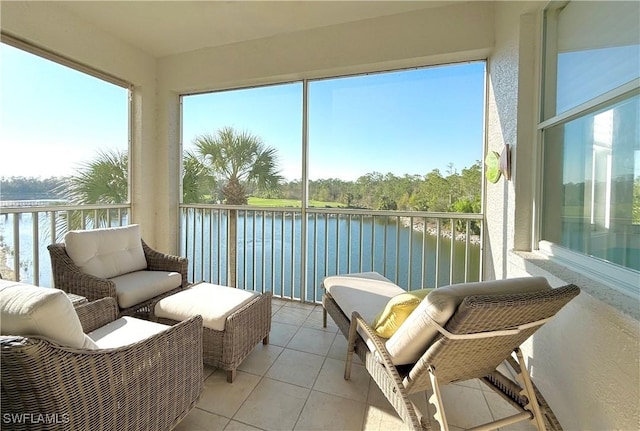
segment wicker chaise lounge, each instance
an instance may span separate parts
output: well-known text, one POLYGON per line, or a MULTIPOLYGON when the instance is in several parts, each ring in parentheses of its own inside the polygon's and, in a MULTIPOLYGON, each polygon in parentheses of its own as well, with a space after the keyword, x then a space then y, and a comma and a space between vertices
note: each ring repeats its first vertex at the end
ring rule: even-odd
POLYGON ((188 287, 187 276, 187 258, 162 253, 152 249, 141 238, 139 224, 120 227, 68 232, 65 238, 65 243, 56 243, 48 246, 51 259, 54 287, 64 291, 85 297, 90 301, 108 297, 114 298, 118 303, 120 315, 134 315, 143 317, 150 314, 150 305, 162 298, 173 294, 188 287))
POLYGON ((2 314, 0 345, 1 349, 1 390, 2 428, 22 430, 125 430, 152 431, 171 430, 194 408, 203 386, 202 339, 202 318, 197 316, 171 327, 130 317, 118 318, 118 309, 112 297, 77 306, 75 314, 70 301, 62 291, 0 281, 0 294, 2 314))
POLYGON ((324 317, 329 314, 348 340, 348 351, 346 355, 345 379, 349 380, 353 353, 356 353, 373 379, 404 422, 413 430, 431 430, 431 418, 424 415, 410 400, 409 394, 432 390, 430 402, 435 405, 435 418, 443 431, 449 429, 440 389, 441 385, 476 378, 480 379, 517 409, 517 414, 489 423, 480 425, 477 429, 493 429, 529 419, 539 430, 548 429, 561 430, 559 423, 531 380, 518 347, 567 303, 579 293, 579 288, 573 285, 552 289, 543 277, 525 278, 455 285, 437 289, 427 295, 390 338, 382 338, 371 326, 374 316, 403 290, 376 272, 326 278, 323 283, 325 293, 323 297, 324 317))

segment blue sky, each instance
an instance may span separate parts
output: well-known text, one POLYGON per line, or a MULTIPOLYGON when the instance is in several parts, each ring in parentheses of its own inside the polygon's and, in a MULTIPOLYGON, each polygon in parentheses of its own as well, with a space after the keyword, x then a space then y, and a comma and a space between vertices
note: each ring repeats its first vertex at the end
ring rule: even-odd
MULTIPOLYGON (((423 175, 436 168, 444 172, 450 162, 459 171, 482 158, 482 148, 484 89, 484 63, 471 63, 389 73, 313 81, 309 85, 309 174, 311 179, 334 177, 352 181, 369 172, 423 175)), ((0 43, 0 176, 59 176, 72 174, 83 162, 91 159, 101 150, 119 149, 126 151, 128 131, 126 90, 0 43)), ((183 145, 188 150, 198 135, 212 133, 226 125, 260 136, 266 145, 277 148, 282 175, 288 180, 301 178, 302 131, 302 84, 298 82, 264 87, 187 96, 183 97, 183 145)))

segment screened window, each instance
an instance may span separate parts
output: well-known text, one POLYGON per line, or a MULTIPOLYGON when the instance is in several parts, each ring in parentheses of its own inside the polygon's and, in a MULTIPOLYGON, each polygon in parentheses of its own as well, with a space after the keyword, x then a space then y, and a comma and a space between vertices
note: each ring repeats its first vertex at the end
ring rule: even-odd
POLYGON ((0 90, 2 109, 0 113, 0 144, 2 151, 0 166, 3 200, 60 200, 74 204, 112 203, 128 203, 129 96, 129 89, 4 43, 0 43, 0 90))
POLYGON ((300 206, 301 198, 302 154, 302 82, 182 96, 183 158, 183 203, 220 203, 262 206, 300 206))
MULTIPOLYGON (((574 252, 613 264, 619 268, 637 273, 640 269, 640 100, 639 92, 640 59, 640 4, 636 2, 573 2, 552 4, 545 14, 545 38, 544 120, 540 125, 543 142, 543 195, 540 239, 574 252)), ((610 265, 607 276, 615 276, 617 269, 610 265)))

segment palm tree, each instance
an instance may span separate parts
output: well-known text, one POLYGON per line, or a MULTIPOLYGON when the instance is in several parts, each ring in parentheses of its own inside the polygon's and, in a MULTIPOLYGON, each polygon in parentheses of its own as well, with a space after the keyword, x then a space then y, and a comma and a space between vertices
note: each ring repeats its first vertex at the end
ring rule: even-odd
POLYGON ((58 191, 62 197, 68 201, 78 205, 89 204, 113 204, 126 203, 128 199, 128 156, 126 152, 117 150, 109 150, 105 151, 99 151, 97 156, 92 160, 84 163, 77 173, 68 178, 58 191))
MULTIPOLYGON (((225 127, 218 130, 216 135, 206 134, 197 137, 194 142, 196 150, 202 161, 210 167, 212 173, 224 183, 221 192, 225 203, 232 205, 247 205, 247 195, 246 186, 251 186, 262 191, 273 191, 277 189, 282 178, 277 168, 277 150, 271 147, 267 147, 259 137, 245 131, 237 133, 232 127, 225 127)), ((229 209, 229 235, 227 253, 228 269, 227 283, 231 286, 236 286, 236 276, 237 256, 236 249, 237 227, 237 210, 229 209)))
MULTIPOLYGON (((73 205, 112 204, 126 203, 128 199, 128 156, 126 152, 117 150, 99 151, 95 158, 83 164, 74 175, 70 176, 59 186, 54 190, 56 194, 73 205)), ((56 240, 60 240, 64 233, 72 229, 80 229, 90 225, 96 227, 105 227, 109 225, 111 217, 117 215, 111 210, 98 210, 89 212, 79 211, 66 212, 66 216, 56 218, 56 240)))
POLYGON ((265 145, 259 137, 248 132, 236 132, 232 127, 225 127, 218 130, 216 134, 206 134, 198 136, 194 142, 196 150, 202 161, 208 165, 213 175, 220 179, 224 184, 221 190, 225 203, 232 205, 243 205, 247 203, 247 197, 246 186, 252 186, 261 191, 272 191, 277 189, 282 179, 277 168, 277 149, 265 145))
MULTIPOLYGON (((74 205, 109 204, 119 204, 128 202, 128 156, 127 152, 116 150, 99 151, 95 158, 83 164, 76 173, 68 178, 58 187, 54 190, 58 196, 74 205)), ((207 196, 215 184, 215 180, 209 173, 208 167, 204 166, 193 153, 186 152, 183 161, 183 203, 202 203, 208 200, 207 196)), ((66 231, 73 229, 79 229, 89 225, 97 227, 106 227, 114 214, 112 210, 99 210, 90 212, 74 211, 68 213, 67 217, 57 217, 56 240, 60 240, 66 231)), ((45 234, 48 234, 48 226, 45 226, 45 234)))
POLYGON ((183 203, 204 203, 213 199, 209 195, 216 185, 215 178, 210 175, 209 168, 201 162, 199 158, 192 152, 186 151, 183 157, 183 179, 182 183, 183 193, 183 203))

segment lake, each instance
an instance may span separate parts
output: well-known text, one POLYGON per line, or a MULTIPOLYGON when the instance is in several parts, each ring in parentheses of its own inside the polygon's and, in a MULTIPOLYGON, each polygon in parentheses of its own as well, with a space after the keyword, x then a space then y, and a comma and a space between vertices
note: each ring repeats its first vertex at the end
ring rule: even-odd
MULTIPOLYGON (((306 268, 303 272, 302 218, 299 212, 239 211, 237 219, 237 286, 252 290, 271 290, 275 295, 300 298, 300 285, 306 284, 305 299, 319 301, 321 297, 320 284, 325 275, 369 271, 378 271, 405 289, 416 289, 436 286, 436 272, 439 286, 450 284, 450 276, 456 282, 468 281, 477 281, 479 277, 480 248, 478 244, 469 244, 468 255, 463 241, 453 241, 453 270, 451 274, 451 238, 428 234, 422 229, 410 228, 411 223, 402 223, 399 217, 334 214, 307 214, 306 268)), ((227 237, 228 223, 226 211, 201 211, 191 208, 182 211, 181 255, 190 256, 190 278, 227 285, 227 237)))

